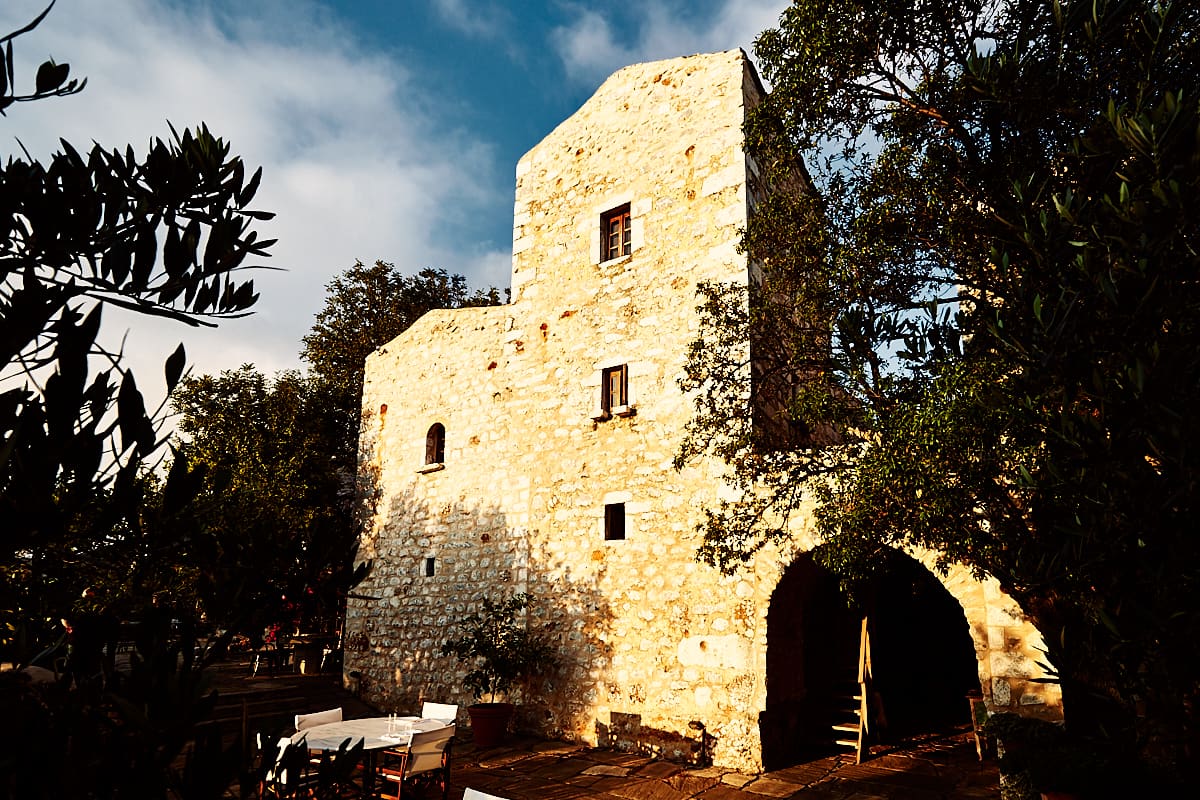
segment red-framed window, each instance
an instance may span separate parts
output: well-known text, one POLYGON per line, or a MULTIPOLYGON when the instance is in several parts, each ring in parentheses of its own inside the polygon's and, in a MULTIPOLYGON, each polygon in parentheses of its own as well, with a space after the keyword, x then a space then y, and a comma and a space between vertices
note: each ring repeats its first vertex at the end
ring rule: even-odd
POLYGON ((631 217, 629 204, 625 204, 602 214, 601 220, 601 261, 607 261, 631 254, 631 217))

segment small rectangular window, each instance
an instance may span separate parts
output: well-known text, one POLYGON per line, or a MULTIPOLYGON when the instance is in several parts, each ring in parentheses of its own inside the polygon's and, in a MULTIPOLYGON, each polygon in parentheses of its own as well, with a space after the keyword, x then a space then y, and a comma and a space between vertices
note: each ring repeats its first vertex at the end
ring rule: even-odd
POLYGON ((423 561, 423 575, 426 577, 431 577, 435 575, 435 557, 426 557, 423 561))
POLYGON ((626 364, 614 367, 607 368, 602 371, 601 400, 601 407, 604 413, 611 415, 617 409, 628 405, 628 369, 626 364))
POLYGON ((630 204, 625 204, 602 214, 601 220, 601 261, 607 261, 631 254, 632 230, 630 208, 630 204))
POLYGON ((625 503, 611 503, 605 505, 604 532, 606 540, 625 540, 625 503))

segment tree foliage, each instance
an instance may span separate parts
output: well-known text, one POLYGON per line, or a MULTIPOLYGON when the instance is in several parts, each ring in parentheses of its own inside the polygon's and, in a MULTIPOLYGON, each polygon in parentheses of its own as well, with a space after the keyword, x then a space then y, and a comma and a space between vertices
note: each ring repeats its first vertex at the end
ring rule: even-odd
POLYGON ((295 621, 332 630, 336 626, 346 591, 356 582, 353 566, 358 532, 354 522, 354 471, 339 462, 341 430, 328 393, 316 382, 290 370, 269 379, 248 365, 234 371, 184 380, 171 397, 179 416, 178 429, 184 440, 178 451, 190 464, 203 468, 205 477, 195 510, 197 562, 207 566, 196 578, 198 594, 208 614, 240 629, 254 633, 270 622, 290 625, 295 621))
MULTIPOLYGON (((0 170, 0 513, 6 521, 0 556, 6 577, 2 607, 7 642, 34 619, 56 620, 68 598, 46 579, 45 567, 74 563, 122 536, 142 532, 145 483, 139 474, 144 462, 162 445, 154 410, 148 411, 134 375, 121 366, 121 353, 106 348, 99 340, 103 308, 113 306, 195 325, 212 318, 240 316, 257 300, 252 281, 235 279, 248 257, 265 256, 272 242, 259 240, 251 225, 272 215, 251 209, 261 173, 249 174, 226 142, 202 128, 153 141, 145 158, 95 145, 84 155, 65 141, 47 164, 11 157, 0 170)), ((53 65, 53 80, 40 76, 33 95, 12 95, 11 35, 5 60, 10 98, 33 99, 80 89, 83 84, 65 83, 66 65, 53 65)), ((185 356, 181 346, 164 365, 168 390, 182 375, 185 356)), ((187 472, 183 464, 168 479, 170 501, 180 499, 187 472)))
POLYGON ((13 51, 12 43, 20 36, 32 31, 43 21, 55 4, 55 0, 51 0, 48 6, 38 16, 25 26, 0 38, 0 91, 0 115, 5 115, 5 109, 17 102, 26 102, 70 95, 82 91, 86 85, 86 79, 69 79, 70 69, 68 64, 58 64, 51 58, 41 64, 36 74, 34 92, 18 94, 14 80, 13 51))
POLYGON ((707 387, 680 459, 712 449, 728 461, 745 499, 714 511, 705 530, 704 558, 733 570, 766 542, 788 536, 788 515, 813 498, 826 563, 849 575, 866 570, 881 548, 920 545, 997 578, 1041 630, 1063 687, 1069 730, 1160 775, 1176 774, 1199 755, 1195 686, 1200 685, 1200 610, 1191 598, 1200 579, 1200 543, 1194 533, 1199 428, 1190 409, 1200 396, 1198 245, 1200 241, 1200 7, 1193 3, 1142 0, 819 3, 797 0, 755 44, 771 93, 748 118, 748 146, 776 189, 810 181, 812 192, 775 191, 752 216, 743 245, 763 277, 750 291, 709 286, 702 309, 707 325, 691 356, 685 388, 707 387), (754 423, 754 402, 780 422, 769 437, 754 423))
MULTIPOLYGON (((0 168, 0 519, 0 657, 23 666, 33 661, 56 668, 52 682, 36 685, 22 669, 0 673, 0 711, 11 726, 0 747, 0 784, 11 797, 166 797, 170 787, 185 796, 223 796, 238 754, 217 746, 194 752, 211 770, 181 776, 172 767, 213 702, 195 662, 196 620, 188 597, 171 595, 188 567, 191 528, 186 510, 198 487, 197 474, 178 458, 162 483, 144 471, 163 443, 157 409, 148 410, 135 378, 122 364, 122 352, 105 346, 100 338, 103 309, 113 306, 197 326, 246 313, 256 300, 252 282, 237 277, 250 257, 266 256, 272 241, 259 239, 253 225, 271 215, 251 208, 261 173, 249 175, 228 144, 202 127, 152 141, 145 156, 95 145, 83 154, 66 141, 47 163, 11 156, 0 168), (126 668, 114 669, 119 620, 138 620, 126 668)), ((0 113, 16 102, 68 95, 84 88, 64 64, 47 61, 38 69, 32 93, 15 89, 13 42, 44 19, 49 7, 30 24, 0 40, 0 113)), ((168 392, 181 377, 186 356, 181 346, 164 364, 168 392)))

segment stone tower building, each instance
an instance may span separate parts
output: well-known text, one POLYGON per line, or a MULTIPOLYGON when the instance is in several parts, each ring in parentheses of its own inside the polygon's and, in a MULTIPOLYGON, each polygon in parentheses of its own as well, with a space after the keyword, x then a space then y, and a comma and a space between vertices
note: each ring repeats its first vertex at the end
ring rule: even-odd
MULTIPOLYGON (((553 626, 563 660, 557 671, 519 696, 521 724, 553 736, 697 758, 744 770, 759 770, 778 740, 804 738, 808 718, 821 718, 834 666, 853 672, 858 642, 846 653, 838 604, 827 602, 802 529, 793 551, 764 550, 743 573, 727 577, 695 560, 699 522, 726 492, 719 463, 697 463, 677 472, 671 465, 693 405, 676 384, 698 325, 696 287, 700 281, 747 282, 749 266, 736 247, 747 219, 756 167, 743 150, 742 121, 764 91, 744 53, 738 50, 625 67, 609 78, 581 108, 521 159, 516 170, 511 301, 507 306, 433 311, 367 359, 361 465, 376 479, 376 515, 359 551, 375 565, 347 609, 345 670, 360 675, 368 697, 388 709, 412 709, 423 699, 468 703, 460 666, 439 649, 480 600, 528 590, 535 598, 528 624, 553 626)), ((942 579, 968 663, 969 682, 995 706, 1053 707, 1058 701, 1034 682, 1037 636, 995 587, 954 572, 942 579)), ((898 651, 918 660, 929 648, 930 628, 911 618, 898 651)), ((921 673, 937 670, 942 656, 934 653, 895 693, 922 696, 921 673)))

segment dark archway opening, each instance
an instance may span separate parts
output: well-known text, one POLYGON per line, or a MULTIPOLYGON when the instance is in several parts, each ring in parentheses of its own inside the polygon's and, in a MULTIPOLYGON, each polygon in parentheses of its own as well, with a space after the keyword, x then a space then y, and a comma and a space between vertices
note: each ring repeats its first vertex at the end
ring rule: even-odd
POLYGON ((860 613, 849 608, 834 576, 815 562, 810 554, 802 553, 788 567, 772 595, 767 621, 767 703, 759 721, 765 769, 776 769, 824 755, 834 746, 831 725, 835 722, 836 698, 848 689, 847 681, 854 677, 857 663, 860 613))
POLYGON ((860 625, 864 610, 870 621, 877 710, 881 705, 887 728, 876 727, 876 741, 893 741, 904 737, 947 730, 968 720, 964 695, 979 688, 976 655, 961 605, 923 565, 900 553, 892 554, 886 568, 859 592, 859 607, 850 608, 836 578, 805 552, 788 567, 773 593, 768 614, 767 702, 760 719, 764 768, 777 769, 835 752, 833 723, 845 722, 854 704, 846 699, 856 691, 860 625))
POLYGON ((894 552, 884 573, 874 581, 870 616, 875 687, 881 698, 887 719, 886 740, 947 731, 970 720, 965 696, 980 689, 977 657, 962 606, 927 568, 904 554, 894 552))

